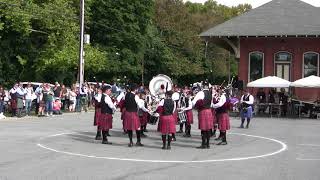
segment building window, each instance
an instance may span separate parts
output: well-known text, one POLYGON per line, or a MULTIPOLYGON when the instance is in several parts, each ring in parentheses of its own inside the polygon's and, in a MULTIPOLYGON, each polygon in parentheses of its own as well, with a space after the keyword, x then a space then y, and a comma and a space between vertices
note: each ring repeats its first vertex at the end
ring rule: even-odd
POLYGON ((286 52, 278 52, 280 53, 276 53, 275 56, 275 61, 279 62, 277 63, 282 62, 286 62, 290 63, 292 60, 292 55, 290 53, 286 52))
POLYGON ((317 53, 311 52, 307 52, 309 53, 304 53, 303 58, 303 77, 307 77, 313 75, 318 76, 319 74, 319 54, 317 53))
POLYGON ((249 82, 262 78, 264 75, 264 54, 261 52, 251 52, 249 55, 249 82))

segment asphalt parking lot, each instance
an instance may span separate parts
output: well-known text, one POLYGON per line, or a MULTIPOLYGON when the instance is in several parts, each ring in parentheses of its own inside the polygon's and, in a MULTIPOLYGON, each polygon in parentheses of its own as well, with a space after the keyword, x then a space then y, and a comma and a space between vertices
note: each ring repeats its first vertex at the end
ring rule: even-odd
POLYGON ((96 128, 92 126, 93 122, 93 113, 72 114, 45 118, 30 117, 23 119, 8 119, 0 121, 0 179, 8 180, 25 179, 76 179, 120 179, 186 179, 263 180, 318 180, 320 176, 320 133, 320 120, 298 119, 261 118, 253 118, 250 129, 239 129, 239 118, 232 118, 232 128, 228 136, 228 146, 215 146, 215 141, 211 139, 211 149, 200 150, 195 148, 200 145, 200 133, 197 129, 197 124, 192 125, 192 138, 187 138, 177 135, 177 141, 173 143, 170 151, 161 149, 162 144, 159 134, 155 131, 156 126, 148 125, 148 137, 142 139, 143 147, 127 147, 128 137, 122 133, 120 117, 117 112, 114 117, 114 127, 110 133, 109 141, 113 143, 112 145, 104 145, 94 139, 96 128))

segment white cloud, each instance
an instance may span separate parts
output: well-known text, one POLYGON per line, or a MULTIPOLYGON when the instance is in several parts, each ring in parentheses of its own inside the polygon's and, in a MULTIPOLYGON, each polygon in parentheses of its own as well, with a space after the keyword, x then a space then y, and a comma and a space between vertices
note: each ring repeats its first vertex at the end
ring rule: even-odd
MULTIPOLYGON (((253 8, 260 6, 272 0, 215 0, 220 4, 221 4, 229 6, 237 6, 238 4, 242 4, 246 3, 251 4, 253 8)), ((318 0, 301 0, 307 3, 312 4, 314 6, 320 7, 320 1, 318 0)), ((195 2, 202 3, 203 3, 207 0, 184 0, 187 1, 195 2)))

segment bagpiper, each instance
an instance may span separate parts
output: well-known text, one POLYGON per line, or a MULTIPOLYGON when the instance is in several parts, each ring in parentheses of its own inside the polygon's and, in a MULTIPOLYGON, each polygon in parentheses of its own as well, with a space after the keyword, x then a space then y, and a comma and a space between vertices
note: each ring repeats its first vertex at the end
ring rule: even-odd
POLYGON ((171 146, 172 136, 169 136, 176 133, 176 120, 175 120, 173 115, 175 111, 176 107, 176 105, 174 101, 172 99, 172 91, 167 91, 166 94, 165 99, 162 99, 159 103, 157 109, 157 111, 160 115, 160 121, 159 123, 161 127, 160 126, 160 131, 162 135, 162 140, 163 144, 162 149, 171 149, 171 146))
POLYGON ((137 90, 137 86, 136 84, 132 84, 130 88, 130 92, 127 92, 125 96, 124 105, 125 109, 124 120, 124 128, 128 133, 129 139, 130 141, 128 145, 130 147, 134 146, 133 145, 132 136, 133 138, 133 131, 136 131, 137 139, 136 145, 139 146, 143 146, 143 144, 141 142, 141 129, 140 120, 138 114, 138 108, 142 108, 144 107, 140 105, 139 100, 140 99, 138 95, 136 94, 137 90))
POLYGON ((217 102, 213 102, 212 104, 212 108, 215 108, 217 120, 218 120, 218 128, 220 132, 220 137, 223 140, 216 145, 225 145, 227 144, 226 135, 227 130, 231 129, 230 128, 230 121, 228 113, 228 109, 229 105, 228 106, 227 99, 225 93, 219 92, 217 93, 220 93, 220 97, 219 97, 217 102))
POLYGON ((211 109, 212 98, 212 94, 209 89, 209 84, 206 80, 203 84, 203 90, 199 91, 196 95, 192 102, 194 108, 195 106, 197 110, 198 108, 198 114, 199 128, 201 131, 202 142, 200 146, 196 148, 202 149, 209 148, 210 148, 210 131, 213 127, 213 120, 212 122, 213 117, 211 109))
POLYGON ((101 96, 100 106, 101 108, 101 115, 98 126, 99 126, 102 132, 102 144, 112 144, 108 141, 107 137, 107 133, 108 133, 110 129, 112 129, 113 114, 116 110, 116 106, 115 105, 112 101, 110 97, 111 93, 111 86, 104 86, 102 89, 103 94, 101 96))

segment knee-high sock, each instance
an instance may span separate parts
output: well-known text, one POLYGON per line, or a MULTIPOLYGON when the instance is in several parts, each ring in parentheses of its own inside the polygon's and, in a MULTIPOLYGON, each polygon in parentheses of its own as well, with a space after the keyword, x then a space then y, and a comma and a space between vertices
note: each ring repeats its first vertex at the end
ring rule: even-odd
POLYGON ((103 141, 107 141, 107 131, 102 131, 102 133, 103 141))
POLYGON ((247 118, 247 126, 249 126, 250 122, 251 119, 249 118, 247 118))
POLYGON ((206 138, 206 131, 201 131, 202 142, 202 146, 206 145, 205 144, 206 138))
POLYGON ((175 140, 176 136, 175 138, 175 133, 172 133, 172 138, 174 138, 175 140))
POLYGON ((244 117, 242 120, 241 118, 241 125, 242 127, 245 121, 244 117))
POLYGON ((190 135, 191 135, 191 125, 189 123, 187 126, 188 131, 187 134, 190 135))
POLYGON ((137 138, 137 142, 141 142, 141 134, 139 130, 136 131, 137 138))
POLYGON ((180 126, 180 131, 183 131, 183 125, 185 124, 181 123, 180 126))
POLYGON ((209 143, 211 135, 210 131, 206 131, 206 143, 208 147, 209 145, 209 143))
POLYGON ((227 142, 226 139, 226 132, 227 131, 223 132, 223 139, 222 140, 223 142, 227 142))
POLYGON ((170 147, 172 139, 172 138, 169 134, 168 136, 168 146, 170 147))
POLYGON ((133 131, 132 130, 128 130, 128 134, 130 142, 131 144, 132 142, 133 131))
POLYGON ((166 135, 162 135, 163 148, 164 147, 166 146, 166 135))

